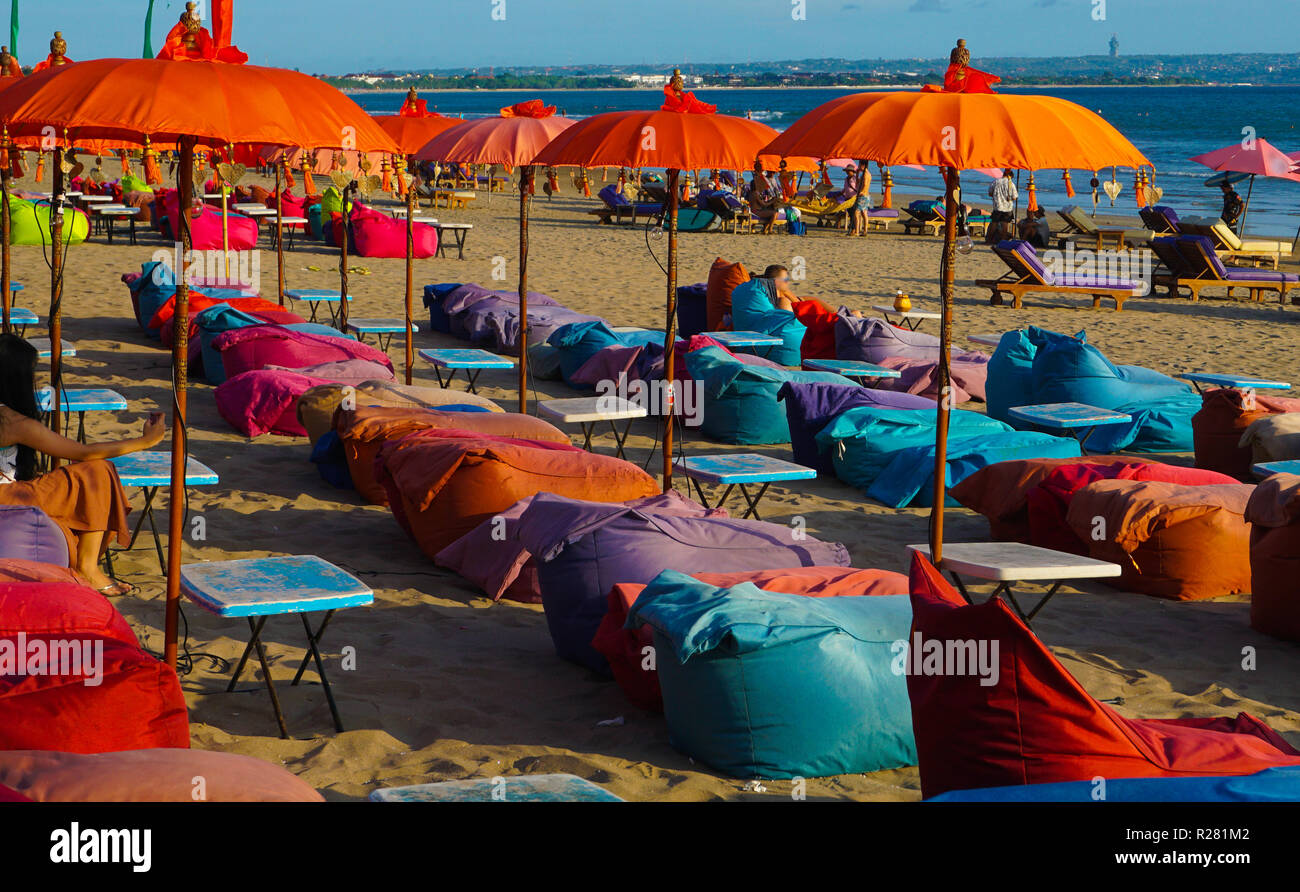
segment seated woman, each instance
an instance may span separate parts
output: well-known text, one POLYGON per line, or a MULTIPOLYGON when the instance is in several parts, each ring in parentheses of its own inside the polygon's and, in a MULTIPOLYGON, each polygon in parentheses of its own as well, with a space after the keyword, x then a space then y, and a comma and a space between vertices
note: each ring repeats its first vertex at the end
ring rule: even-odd
POLYGON ((779 188, 773 185, 761 163, 756 161, 753 168, 753 174, 747 198, 752 213, 762 224, 762 234, 772 234, 777 213, 781 206, 781 196, 779 188))
POLYGON ((0 503, 28 505, 39 508, 65 531, 74 568, 102 593, 111 596, 129 594, 134 588, 127 583, 116 583, 99 569, 99 560, 107 545, 106 535, 114 532, 123 546, 129 542, 128 500, 112 464, 105 460, 149 448, 159 443, 165 435, 165 425, 159 413, 149 418, 140 437, 99 444, 83 444, 57 434, 40 422, 35 395, 35 374, 39 354, 31 344, 14 334, 0 334, 0 503), (36 452, 73 462, 47 474, 36 475, 36 452))
MULTIPOLYGON (((791 279, 789 271, 784 265, 772 264, 767 267, 760 278, 771 280, 771 292, 773 304, 776 308, 800 314, 801 305, 804 310, 810 311, 814 308, 822 313, 834 316, 836 311, 820 300, 813 298, 803 298, 795 295, 791 288, 791 279)), ((850 315, 861 316, 861 311, 850 311, 850 315)))

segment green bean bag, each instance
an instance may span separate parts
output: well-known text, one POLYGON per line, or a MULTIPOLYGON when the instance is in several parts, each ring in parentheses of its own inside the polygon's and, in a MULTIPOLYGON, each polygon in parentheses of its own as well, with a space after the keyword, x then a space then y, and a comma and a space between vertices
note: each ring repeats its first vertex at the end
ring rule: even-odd
MULTIPOLYGON (((39 204, 11 196, 9 200, 11 220, 10 245, 48 245, 51 240, 49 218, 50 206, 43 202, 39 204)), ((63 237, 66 244, 79 244, 85 241, 89 231, 89 220, 85 213, 79 210, 67 209, 64 214, 63 237)))

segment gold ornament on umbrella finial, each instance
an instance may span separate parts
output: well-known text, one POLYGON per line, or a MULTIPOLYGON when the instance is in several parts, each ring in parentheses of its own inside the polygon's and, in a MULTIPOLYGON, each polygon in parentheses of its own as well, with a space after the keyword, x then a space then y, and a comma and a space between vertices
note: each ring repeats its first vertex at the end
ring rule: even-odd
POLYGON ((202 26, 202 21, 196 9, 197 4, 193 2, 187 2, 186 7, 179 18, 179 22, 185 29, 182 40, 187 50, 194 52, 199 50, 198 39, 202 26))
POLYGON ((53 37, 50 42, 50 56, 49 63, 51 67, 67 64, 66 56, 67 44, 62 35, 61 31, 55 31, 53 37))
POLYGON ((355 188, 364 199, 381 188, 382 182, 381 176, 370 174, 373 164, 367 156, 361 154, 358 164, 360 171, 355 180, 355 188))

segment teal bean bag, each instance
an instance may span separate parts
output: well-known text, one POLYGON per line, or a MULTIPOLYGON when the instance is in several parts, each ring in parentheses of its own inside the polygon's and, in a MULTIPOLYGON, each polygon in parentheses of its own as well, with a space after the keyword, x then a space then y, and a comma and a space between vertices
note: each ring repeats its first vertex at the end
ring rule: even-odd
MULTIPOLYGON (((9 200, 11 218, 10 245, 49 245, 51 241, 50 224, 50 205, 44 201, 39 203, 11 196, 9 200)), ((83 211, 67 208, 64 212, 62 231, 65 244, 81 244, 87 238, 89 231, 89 219, 83 211)))
POLYGON ((765 591, 750 583, 719 589, 676 571, 666 569, 645 588, 630 609, 625 629, 651 626, 670 742, 678 750, 727 774, 745 778, 817 777, 868 772, 916 764, 917 758, 905 675, 895 670, 912 625, 910 600, 902 595, 819 598, 765 591))
POLYGON ((736 444, 773 444, 790 442, 790 429, 784 407, 777 401, 777 393, 786 382, 808 383, 819 382, 855 386, 849 379, 832 373, 788 370, 754 359, 746 363, 713 345, 687 353, 685 361, 689 376, 698 381, 702 392, 701 431, 713 439, 736 444))
POLYGON ((745 352, 751 352, 769 359, 783 366, 799 367, 801 363, 800 351, 806 328, 795 316, 793 312, 777 308, 774 302, 774 290, 772 280, 757 277, 736 287, 732 293, 732 329, 738 331, 751 331, 782 338, 782 345, 768 348, 740 348, 745 352))

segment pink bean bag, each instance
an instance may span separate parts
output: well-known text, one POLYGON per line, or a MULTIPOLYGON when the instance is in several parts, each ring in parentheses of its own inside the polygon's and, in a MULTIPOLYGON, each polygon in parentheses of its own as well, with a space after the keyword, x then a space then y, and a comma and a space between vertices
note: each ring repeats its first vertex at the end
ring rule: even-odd
MULTIPOLYGON (((938 365, 932 360, 901 357, 893 357, 880 360, 878 365, 901 372, 898 379, 885 379, 874 385, 878 388, 915 394, 934 399, 938 397, 938 365)), ((986 392, 987 370, 987 356, 981 360, 966 360, 954 358, 951 363, 953 395, 956 404, 972 399, 984 401, 986 392)), ((982 354, 968 354, 975 357, 982 354)))
MULTIPOLYGON (((352 213, 352 224, 356 250, 359 256, 373 258, 406 258, 406 223, 404 219, 395 219, 363 205, 355 204, 352 213)), ((438 229, 426 224, 416 222, 413 226, 414 258, 425 259, 435 256, 438 245, 438 229)))
POLYGON ((286 370, 259 370, 243 371, 229 378, 216 388, 215 395, 218 411, 231 426, 246 437, 255 437, 268 432, 290 436, 307 436, 306 430, 297 419, 296 406, 298 397, 312 387, 335 383, 327 379, 313 377, 286 370))
POLYGON ((391 368, 368 360, 356 359, 324 363, 300 368, 283 368, 276 366, 268 366, 268 370, 277 370, 292 371, 305 376, 327 379, 335 383, 355 386, 368 381, 395 381, 395 375, 391 368))
POLYGON ((317 335, 273 325, 238 328, 220 334, 213 341, 213 346, 221 355, 223 365, 228 377, 273 366, 285 369, 301 369, 325 363, 359 359, 383 366, 392 374, 393 364, 387 353, 349 338, 317 335))
MULTIPOLYGON (((193 249, 197 251, 221 250, 223 246, 222 235, 222 216, 220 211, 208 205, 191 209, 190 229, 193 249)), ((258 236, 258 225, 255 220, 235 213, 228 213, 228 237, 230 251, 249 251, 255 248, 258 236)), ((171 191, 160 199, 169 223, 176 221, 179 214, 179 203, 175 192, 171 191)), ((174 238, 178 236, 179 228, 172 224, 171 229, 174 238)))

